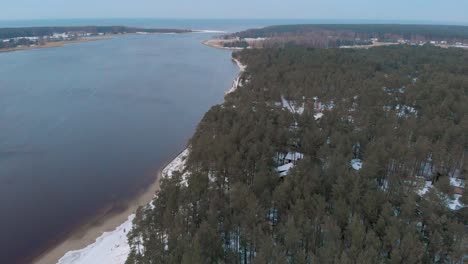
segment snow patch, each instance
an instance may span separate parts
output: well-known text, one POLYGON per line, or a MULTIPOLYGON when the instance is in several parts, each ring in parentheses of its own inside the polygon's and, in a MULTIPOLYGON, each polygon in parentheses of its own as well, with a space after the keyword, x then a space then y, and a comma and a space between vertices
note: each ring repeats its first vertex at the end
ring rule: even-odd
POLYGON ((83 249, 74 251, 67 252, 58 262, 58 264, 76 264, 80 263, 87 264, 116 263, 115 264, 125 263, 126 260, 130 252, 130 248, 127 241, 127 233, 132 229, 132 222, 135 217, 135 214, 131 214, 127 220, 113 231, 109 232, 106 232, 97 239, 93 244, 89 245, 83 249))
POLYGON ((323 113, 317 113, 315 114, 314 115, 314 119, 317 120, 321 119, 324 115, 323 113))
POLYGON ((243 64, 238 60, 233 58, 232 60, 236 63, 239 68, 240 72, 238 76, 233 82, 232 87, 224 94, 226 95, 232 93, 238 89, 239 88, 243 86, 243 84, 241 80, 241 76, 244 71, 246 70, 247 66, 243 64))
POLYGON ((457 210, 461 209, 465 207, 466 206, 462 204, 459 199, 461 198, 461 195, 457 194, 456 194, 454 195, 453 196, 453 200, 452 198, 448 198, 447 201, 447 206, 452 210, 457 210))
POLYGON ((225 93, 226 95, 232 93, 238 89, 238 88, 242 87, 241 77, 240 76, 234 80, 231 88, 225 93))
POLYGON ((463 180, 451 177, 450 180, 450 185, 456 187, 460 188, 464 188, 465 186, 465 184, 463 180))
POLYGON ((355 170, 360 171, 358 170, 362 169, 363 163, 363 161, 359 159, 352 159, 350 162, 352 168, 355 170))
POLYGON ((302 115, 304 111, 304 103, 302 106, 298 106, 295 102, 286 100, 283 95, 282 97, 281 95, 282 106, 289 111, 294 114, 298 113, 296 114, 302 115))
POLYGON ((405 105, 397 105, 395 108, 398 117, 405 117, 411 114, 417 115, 417 110, 413 107, 405 105))
POLYGON ((233 60, 237 65, 242 73, 243 72, 246 70, 247 66, 247 65, 242 64, 238 59, 233 59, 233 60))
POLYGON ((429 191, 433 186, 431 181, 425 181, 425 183, 423 187, 419 190, 417 192, 419 196, 423 196, 427 193, 429 192, 429 191))

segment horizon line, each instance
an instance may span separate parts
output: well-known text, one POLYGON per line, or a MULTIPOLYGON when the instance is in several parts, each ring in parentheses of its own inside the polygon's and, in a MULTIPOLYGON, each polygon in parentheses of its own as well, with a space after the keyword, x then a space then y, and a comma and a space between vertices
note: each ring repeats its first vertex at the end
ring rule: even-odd
POLYGON ((31 21, 39 21, 82 20, 84 21, 89 20, 158 20, 210 20, 241 21, 289 21, 324 21, 324 22, 328 21, 333 22, 329 24, 356 24, 351 21, 356 21, 369 22, 364 24, 403 24, 426 25, 435 25, 458 26, 468 26, 468 21, 452 21, 430 20, 393 19, 382 19, 360 18, 184 18, 176 17, 172 18, 168 17, 112 17, 80 18, 73 18, 0 18, 0 22, 31 21))

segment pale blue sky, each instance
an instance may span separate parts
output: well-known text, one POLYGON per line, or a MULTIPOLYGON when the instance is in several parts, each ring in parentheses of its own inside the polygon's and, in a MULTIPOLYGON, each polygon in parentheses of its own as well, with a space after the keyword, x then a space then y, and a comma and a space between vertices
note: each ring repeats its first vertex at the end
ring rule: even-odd
POLYGON ((0 9, 0 19, 85 18, 253 18, 266 19, 270 18, 305 19, 354 19, 424 21, 468 23, 468 0, 326 0, 191 0, 14 0, 12 1, 2 1, 0 9))

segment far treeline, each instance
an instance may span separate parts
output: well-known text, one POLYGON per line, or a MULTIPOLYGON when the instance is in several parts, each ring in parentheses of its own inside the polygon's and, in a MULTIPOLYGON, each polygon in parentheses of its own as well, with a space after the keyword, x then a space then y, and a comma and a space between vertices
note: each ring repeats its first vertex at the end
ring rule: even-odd
POLYGON ((4 28, 0 28, 0 39, 8 39, 26 37, 35 37, 50 36, 55 33, 74 32, 83 32, 93 34, 111 34, 134 33, 138 32, 155 33, 187 33, 191 32, 190 30, 172 29, 158 29, 140 28, 120 26, 78 26, 74 27, 26 27, 4 28))
POLYGON ((437 47, 400 45, 361 50, 347 49, 318 49, 295 47, 274 49, 244 50, 233 55, 248 67, 241 77, 239 89, 226 96, 225 103, 212 107, 203 118, 189 144, 190 151, 185 170, 161 181, 161 189, 150 207, 140 208, 128 237, 131 250, 127 263, 348 263, 370 264, 375 263, 462 263, 468 252, 468 207, 451 207, 456 196, 460 204, 468 204, 467 194, 458 197, 450 183, 455 179, 464 180, 468 172, 468 53, 461 49, 445 49, 437 47), (283 178, 278 171, 278 157, 290 152, 297 152, 305 154, 283 178), (285 107, 285 102, 302 107, 303 111, 294 112, 285 107), (362 169, 352 167, 352 160, 362 160, 362 169), (186 182, 183 175, 189 175, 186 182))
POLYGON ((418 43, 422 41, 446 41, 453 44, 459 42, 468 44, 468 26, 423 25, 380 24, 305 24, 303 25, 289 25, 273 26, 257 29, 252 29, 228 35, 224 38, 229 38, 238 37, 242 39, 247 38, 270 38, 270 46, 276 39, 276 44, 284 42, 298 43, 302 45, 309 44, 309 46, 322 47, 335 47, 348 44, 357 44, 364 45, 371 39, 377 39, 384 42, 395 42, 399 40, 407 40, 411 42, 418 43))

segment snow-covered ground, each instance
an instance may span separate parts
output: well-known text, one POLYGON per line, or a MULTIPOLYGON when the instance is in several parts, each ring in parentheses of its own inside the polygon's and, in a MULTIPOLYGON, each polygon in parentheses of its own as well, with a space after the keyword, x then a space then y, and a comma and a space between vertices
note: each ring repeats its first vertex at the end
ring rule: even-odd
POLYGON ((462 204, 459 199, 461 198, 461 195, 457 194, 453 195, 453 200, 452 198, 448 198, 447 201, 447 206, 452 210, 458 210, 465 207, 466 206, 462 204))
POLYGON ((243 72, 246 70, 247 66, 247 65, 242 64, 239 60, 235 59, 233 59, 235 63, 236 63, 242 73, 243 72))
POLYGON ((297 105, 295 102, 286 100, 287 99, 283 96, 281 96, 282 104, 283 108, 289 110, 291 113, 296 114, 302 115, 304 112, 304 104, 300 105, 297 105))
POLYGON ((314 115, 314 119, 317 120, 321 119, 324 115, 324 114, 320 112, 315 114, 314 115))
POLYGON ((226 95, 231 93, 235 91, 240 87, 242 87, 241 76, 243 72, 244 72, 247 67, 246 65, 242 64, 239 60, 235 59, 232 60, 238 65, 240 72, 238 76, 234 81, 232 87, 225 93, 226 95))
POLYGON ((463 180, 453 177, 451 177, 450 180, 450 185, 455 187, 464 188, 465 186, 465 184, 463 180))
POLYGON ((136 214, 131 214, 127 220, 113 231, 104 233, 95 242, 80 250, 72 251, 68 252, 59 260, 58 264, 94 264, 109 263, 124 264, 130 251, 130 248, 127 241, 127 233, 132 227, 132 222, 136 214))
MULTIPOLYGON (((455 211, 465 207, 467 206, 462 203, 461 204, 460 198, 462 197, 460 194, 448 195, 442 193, 436 190, 435 190, 439 196, 440 197, 444 200, 446 205, 450 210, 454 210, 455 211)), ((433 185, 431 181, 425 181, 424 186, 422 186, 418 191, 417 189, 417 194, 422 197, 428 193, 433 187, 433 185)), ((462 180, 454 178, 450 178, 450 185, 454 187, 457 187, 464 188, 464 183, 462 180)))
POLYGON ((419 196, 423 196, 424 195, 433 187, 432 182, 433 181, 425 181, 424 186, 419 190, 417 192, 419 196))
POLYGON ((361 169, 363 165, 363 161, 359 159, 352 159, 350 162, 350 164, 353 169, 358 171, 361 170, 361 169))
POLYGON ((238 89, 236 88, 242 87, 241 78, 240 76, 234 80, 233 83, 232 87, 225 93, 226 95, 232 93, 238 89))
MULTIPOLYGON (((132 229, 132 222, 135 217, 135 214, 131 214, 127 220, 113 231, 109 232, 106 232, 98 238, 97 238, 95 242, 82 249, 68 252, 58 261, 58 264, 124 264, 130 251, 130 248, 128 244, 127 237, 128 232, 132 229)), ((184 170, 186 157, 187 157, 190 150, 186 149, 167 165, 162 172, 162 177, 171 177, 174 172, 184 170)))

